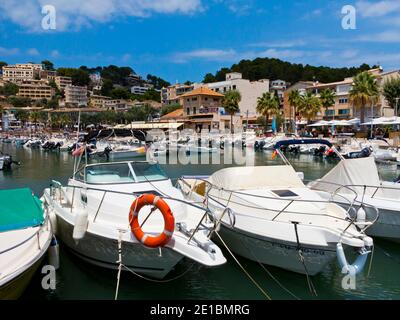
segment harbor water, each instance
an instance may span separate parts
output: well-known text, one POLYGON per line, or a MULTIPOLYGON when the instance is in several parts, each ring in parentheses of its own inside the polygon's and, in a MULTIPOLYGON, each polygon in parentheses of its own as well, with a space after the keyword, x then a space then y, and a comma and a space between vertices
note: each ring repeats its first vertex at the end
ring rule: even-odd
MULTIPOLYGON (((255 262, 238 257, 239 261, 254 278, 273 299, 400 299, 400 276, 397 272, 400 266, 400 248, 398 244, 374 238, 375 246, 369 277, 368 268, 356 278, 356 289, 346 290, 342 288, 342 276, 337 263, 333 262, 323 273, 311 278, 317 293, 317 297, 309 291, 306 276, 297 274, 268 266, 263 266, 255 262)), ((119 292, 119 299, 263 299, 263 295, 249 280, 225 249, 224 252, 229 261, 225 265, 215 268, 207 268, 185 260, 162 281, 151 281, 139 278, 135 275, 127 272, 122 273, 119 292)), ((73 255, 60 243, 60 268, 57 272, 56 291, 47 291, 41 288, 42 275, 38 272, 22 297, 25 300, 84 299, 114 299, 117 276, 117 271, 103 269, 86 263, 73 255)), ((12 171, 0 171, 0 189, 26 187, 31 188, 39 197, 53 179, 65 183, 72 173, 73 159, 67 152, 48 152, 37 149, 16 148, 11 144, 2 144, 1 150, 12 155, 14 159, 23 163, 18 167, 14 167, 12 171)), ((306 180, 312 180, 320 177, 336 164, 332 161, 307 155, 297 155, 289 158, 296 170, 304 172, 306 180)), ((191 164, 187 165, 161 165, 165 172, 173 180, 183 175, 208 175, 224 167, 224 164, 214 165, 191 164)), ((392 180, 399 175, 398 167, 389 165, 378 165, 382 180, 392 180)), ((271 159, 271 154, 266 152, 255 153, 255 165, 270 165, 279 163, 271 159)))

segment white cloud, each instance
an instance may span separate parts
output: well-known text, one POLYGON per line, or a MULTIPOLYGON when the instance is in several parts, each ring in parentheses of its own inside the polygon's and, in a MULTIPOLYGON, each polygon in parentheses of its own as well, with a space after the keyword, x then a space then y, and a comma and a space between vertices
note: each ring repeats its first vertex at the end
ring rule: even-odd
POLYGON ((131 60, 132 56, 129 54, 127 53, 123 55, 121 60, 124 62, 127 62, 131 60))
POLYGON ((60 52, 57 50, 53 50, 50 52, 50 56, 53 58, 59 58, 60 56, 60 52))
POLYGON ((356 5, 357 10, 361 15, 363 17, 382 17, 394 13, 400 13, 400 1, 396 0, 390 0, 374 2, 370 1, 366 1, 362 0, 357 2, 356 5))
POLYGON ((27 54, 30 56, 38 56, 40 55, 39 51, 35 48, 31 48, 27 50, 27 54))
POLYGON ((17 24, 30 31, 38 32, 42 31, 41 26, 41 22, 44 16, 41 14, 42 6, 47 5, 53 5, 56 10, 56 31, 64 31, 78 29, 85 26, 89 26, 94 22, 107 22, 117 17, 147 17, 153 14, 192 14, 202 10, 202 5, 201 0, 103 0, 101 1, 95 0, 0 0, 0 19, 7 19, 17 24))
POLYGON ((400 32, 396 31, 394 31, 388 30, 390 31, 386 31, 378 33, 365 35, 358 37, 357 40, 367 42, 374 42, 391 43, 395 43, 400 42, 400 32))
POLYGON ((307 44, 308 43, 304 40, 283 40, 279 41, 267 41, 255 43, 248 45, 251 47, 257 47, 276 48, 290 48, 303 46, 307 44))
POLYGON ((9 56, 16 55, 20 53, 20 50, 17 48, 8 48, 0 47, 0 55, 9 56))
POLYGON ((219 61, 230 61, 236 57, 237 55, 236 51, 231 49, 226 50, 216 49, 199 49, 197 50, 175 53, 171 59, 176 63, 185 63, 191 60, 198 60, 219 61))

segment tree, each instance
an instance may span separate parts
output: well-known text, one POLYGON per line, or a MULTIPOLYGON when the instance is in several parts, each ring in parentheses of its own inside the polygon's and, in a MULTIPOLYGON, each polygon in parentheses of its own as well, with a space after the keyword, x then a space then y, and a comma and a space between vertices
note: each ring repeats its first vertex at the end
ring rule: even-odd
POLYGON ((43 66, 44 70, 53 71, 54 69, 54 65, 51 61, 47 60, 43 60, 41 63, 43 66))
POLYGON ((89 72, 81 69, 71 68, 58 68, 57 71, 58 75, 63 76, 71 77, 72 79, 72 84, 78 86, 87 86, 90 82, 89 72))
POLYGON ((294 132, 296 132, 296 127, 297 129, 296 122, 296 115, 299 105, 300 107, 301 101, 301 96, 299 90, 292 90, 289 94, 289 98, 288 98, 290 106, 293 107, 294 111, 293 118, 293 124, 294 132))
POLYGON ((110 95, 113 99, 124 99, 126 100, 130 98, 130 93, 127 89, 121 88, 115 88, 111 90, 110 95))
POLYGON ((111 93, 113 89, 113 83, 112 81, 108 79, 104 79, 103 82, 101 90, 101 94, 104 96, 108 96, 111 97, 111 93))
POLYGON ((265 117, 265 131, 269 131, 268 130, 269 117, 272 116, 279 114, 279 102, 275 95, 273 93, 269 92, 265 92, 262 96, 257 99, 257 103, 256 110, 257 112, 265 117))
POLYGON ((153 75, 149 74, 147 76, 147 81, 153 85, 155 89, 163 89, 161 88, 166 87, 170 86, 170 83, 167 81, 163 79, 153 75))
POLYGON ((322 104, 320 99, 311 92, 306 92, 301 98, 301 102, 299 106, 299 112, 302 116, 306 118, 308 122, 316 117, 316 116, 321 110, 322 104))
POLYGON ((360 109, 360 119, 361 123, 365 123, 365 113, 367 105, 372 106, 376 103, 379 96, 379 90, 378 86, 376 82, 376 77, 368 72, 362 72, 353 78, 353 86, 349 93, 350 101, 354 109, 360 109))
POLYGON ((18 93, 19 89, 18 85, 17 85, 13 83, 7 82, 9 83, 5 83, 3 87, 0 87, 0 95, 3 95, 7 97, 11 96, 15 96, 18 93))
POLYGON ((203 81, 203 83, 209 83, 216 82, 215 76, 211 73, 207 73, 204 78, 203 81))
POLYGON ((8 102, 14 106, 16 108, 20 108, 30 106, 32 102, 30 98, 22 97, 16 97, 12 96, 8 98, 8 102))
POLYGON ((325 114, 327 117, 328 113, 328 108, 335 105, 335 92, 331 89, 327 88, 329 89, 325 89, 320 92, 320 98, 322 106, 323 107, 325 108, 325 114))
POLYGON ((0 61, 0 69, 3 67, 9 65, 5 62, 3 61, 0 61))
POLYGON ((340 81, 348 77, 352 77, 361 72, 378 67, 365 64, 358 67, 342 68, 332 68, 323 66, 317 67, 309 65, 298 64, 294 64, 274 58, 257 58, 253 60, 242 60, 238 63, 233 65, 229 68, 223 68, 216 72, 215 75, 211 73, 206 74, 203 81, 205 83, 220 81, 224 81, 227 73, 232 72, 238 72, 242 73, 244 79, 248 79, 252 81, 263 79, 282 79, 290 83, 295 83, 299 81, 312 81, 316 79, 321 82, 326 83, 340 81))
POLYGON ((234 133, 233 122, 233 115, 238 112, 240 111, 239 106, 239 104, 241 100, 241 95, 238 91, 234 90, 230 91, 228 91, 225 95, 222 102, 222 105, 227 113, 229 113, 231 117, 230 121, 231 133, 234 133))
POLYGON ((123 86, 127 85, 127 81, 126 81, 128 76, 135 73, 132 68, 128 67, 119 67, 114 65, 110 65, 107 67, 103 67, 101 71, 100 72, 102 78, 105 79, 111 80, 113 84, 118 84, 123 86))
POLYGON ((391 107, 395 109, 396 109, 397 106, 397 112, 396 116, 398 116, 399 111, 398 108, 400 105, 397 101, 400 97, 400 78, 391 78, 385 82, 383 86, 383 91, 382 93, 385 98, 390 106, 391 107))
POLYGON ((178 109, 181 109, 182 107, 181 105, 177 104, 170 104, 172 105, 167 105, 162 107, 161 112, 161 116, 165 115, 178 109))
POLYGON ((28 111, 19 109, 20 110, 16 110, 15 114, 16 118, 24 124, 29 120, 29 113, 28 111))

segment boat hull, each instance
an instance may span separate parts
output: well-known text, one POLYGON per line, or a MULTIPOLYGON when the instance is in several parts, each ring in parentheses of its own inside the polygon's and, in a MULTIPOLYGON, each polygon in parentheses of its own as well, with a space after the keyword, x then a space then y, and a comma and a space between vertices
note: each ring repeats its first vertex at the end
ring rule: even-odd
POLYGON ((34 275, 41 264, 43 257, 40 259, 29 268, 25 271, 0 287, 0 300, 15 300, 19 298, 23 293, 31 281, 34 275))
POLYGON ((305 266, 300 260, 300 256, 298 251, 297 244, 283 241, 277 241, 277 239, 263 238, 257 235, 245 232, 236 228, 232 229, 226 225, 221 225, 220 234, 222 238, 229 248, 235 253, 241 256, 256 262, 281 268, 290 271, 302 274, 315 275, 323 271, 329 263, 336 259, 336 252, 334 246, 328 247, 305 247, 301 246, 302 254, 305 261, 305 266))
MULTIPOLYGON (((73 231, 73 225, 64 220, 59 216, 57 216, 57 236, 70 250, 73 253, 82 259, 94 265, 111 269, 117 269, 119 265, 118 262, 118 240, 104 237, 87 231, 84 238, 77 243, 72 237, 73 231)), ((162 279, 183 259, 182 255, 168 248, 152 249, 146 247, 140 243, 136 242, 130 242, 122 241, 122 263, 133 271, 153 278, 162 279)))

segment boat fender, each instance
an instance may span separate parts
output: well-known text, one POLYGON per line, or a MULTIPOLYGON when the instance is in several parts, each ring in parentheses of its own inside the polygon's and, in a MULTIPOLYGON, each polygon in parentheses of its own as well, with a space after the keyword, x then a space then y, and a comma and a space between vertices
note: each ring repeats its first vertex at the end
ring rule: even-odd
POLYGON ((361 205, 356 214, 356 221, 358 222, 358 226, 362 228, 366 225, 362 224, 365 223, 366 219, 366 213, 363 207, 361 205))
POLYGON ((51 226, 51 227, 53 234, 57 234, 57 217, 54 210, 49 208, 48 210, 48 214, 51 226))
POLYGON ((341 268, 343 274, 357 275, 358 274, 362 272, 365 266, 368 257, 369 251, 364 248, 359 251, 359 255, 358 256, 353 264, 349 265, 346 258, 343 247, 341 243, 337 243, 337 256, 340 268, 341 268))
POLYGON ((48 256, 49 264, 53 266, 56 269, 54 270, 58 270, 60 265, 59 258, 59 245, 57 240, 55 236, 52 237, 52 238, 48 252, 48 256))
POLYGON ((88 211, 84 210, 77 213, 75 218, 75 222, 73 230, 73 239, 74 239, 77 244, 79 240, 83 239, 87 230, 88 224, 88 211))

